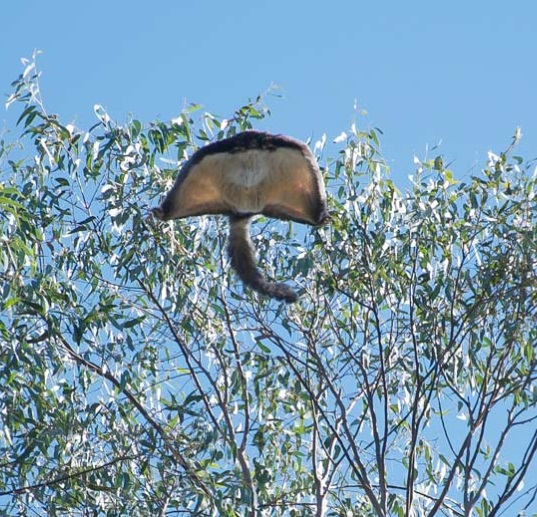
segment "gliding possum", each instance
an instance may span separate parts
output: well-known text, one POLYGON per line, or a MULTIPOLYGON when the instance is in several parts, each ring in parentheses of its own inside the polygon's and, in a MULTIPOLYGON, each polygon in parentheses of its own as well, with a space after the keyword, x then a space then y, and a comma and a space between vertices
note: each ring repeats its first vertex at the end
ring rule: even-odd
POLYGON ((160 205, 152 210, 155 217, 164 221, 173 219, 210 214, 220 214, 229 216, 230 230, 227 249, 231 265, 245 284, 260 293, 289 303, 298 300, 296 292, 286 284, 267 281, 256 266, 255 252, 249 233, 249 224, 252 217, 258 214, 283 220, 290 220, 315 226, 325 224, 328 220, 324 182, 315 158, 306 144, 287 136, 249 130, 207 145, 196 151, 180 170, 175 183, 160 205))

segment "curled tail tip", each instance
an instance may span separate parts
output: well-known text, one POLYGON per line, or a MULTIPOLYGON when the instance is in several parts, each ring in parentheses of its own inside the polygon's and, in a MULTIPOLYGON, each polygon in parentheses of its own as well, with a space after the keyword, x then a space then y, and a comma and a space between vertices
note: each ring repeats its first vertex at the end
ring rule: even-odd
POLYGON ((281 300, 287 303, 294 303, 298 301, 298 295, 292 288, 285 284, 281 283, 267 283, 266 288, 262 291, 257 291, 276 299, 281 300))
POLYGON ((263 295, 290 303, 295 303, 298 299, 298 295, 291 287, 283 283, 267 281, 259 270, 256 265, 254 248, 249 236, 248 228, 249 218, 241 218, 235 217, 231 219, 230 232, 228 244, 228 254, 231 261, 231 265, 243 282, 254 290, 263 295))
POLYGON ((284 283, 276 282, 269 282, 262 277, 258 270, 253 274, 247 274, 251 272, 238 271, 239 275, 246 286, 247 285, 252 289, 262 295, 288 303, 294 303, 298 301, 298 294, 291 287, 284 283))

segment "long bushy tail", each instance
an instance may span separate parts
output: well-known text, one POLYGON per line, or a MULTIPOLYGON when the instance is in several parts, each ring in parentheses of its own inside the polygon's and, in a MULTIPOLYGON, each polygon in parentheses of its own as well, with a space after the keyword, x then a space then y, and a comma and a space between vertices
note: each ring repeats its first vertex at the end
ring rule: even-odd
POLYGON ((295 291, 290 287, 284 283, 270 282, 265 279, 256 265, 255 252, 252 242, 250 238, 249 229, 250 217, 238 217, 230 216, 230 230, 228 244, 228 254, 231 261, 231 265, 244 283, 256 291, 264 295, 291 303, 297 301, 298 297, 295 291))

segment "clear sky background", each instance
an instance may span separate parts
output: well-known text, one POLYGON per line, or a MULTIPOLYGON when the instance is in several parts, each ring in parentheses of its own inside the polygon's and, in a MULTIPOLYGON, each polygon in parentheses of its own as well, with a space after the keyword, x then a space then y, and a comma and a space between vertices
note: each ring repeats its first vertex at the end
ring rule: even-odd
MULTIPOLYGON (((354 101, 369 114, 357 120, 360 128, 378 127, 383 131, 382 152, 400 187, 413 168, 412 155, 425 156, 426 148, 441 142, 440 151, 459 179, 480 168, 489 149, 499 152, 507 147, 517 126, 522 126, 523 140, 518 152, 529 159, 537 156, 537 2, 532 0, 444 1, 279 0, 127 1, 10 0, 3 3, 0 20, 0 92, 9 94, 11 81, 22 71, 20 57, 30 57, 34 48, 44 51, 37 61, 42 74, 42 91, 48 111, 59 113, 64 123, 72 122, 85 129, 94 123, 93 104, 100 103, 120 123, 130 114, 144 122, 172 119, 189 103, 201 103, 206 110, 225 117, 249 99, 277 84, 282 98, 266 98, 273 116, 259 127, 303 138, 335 137, 354 120, 354 101)), ((10 126, 17 112, 0 110, 0 124, 10 126)))

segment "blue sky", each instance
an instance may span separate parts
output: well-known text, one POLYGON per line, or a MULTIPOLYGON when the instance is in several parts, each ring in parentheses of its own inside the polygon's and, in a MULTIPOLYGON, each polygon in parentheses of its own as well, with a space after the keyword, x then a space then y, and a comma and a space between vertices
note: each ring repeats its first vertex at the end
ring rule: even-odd
MULTIPOLYGON (((441 141, 441 151, 459 179, 483 163, 488 150, 501 151, 508 145, 516 127, 521 125, 524 137, 519 152, 527 158, 537 157, 537 2, 463 1, 438 2, 424 1, 291 1, 163 1, 157 2, 98 0, 87 2, 23 0, 6 2, 2 7, 2 29, 0 33, 0 91, 8 94, 10 82, 21 72, 20 57, 29 57, 35 48, 44 51, 38 62, 42 74, 42 92, 49 111, 59 113, 65 123, 74 122, 83 128, 93 124, 93 104, 102 104, 113 118, 121 122, 130 114, 143 121, 172 119, 188 103, 202 103, 208 111, 226 116, 243 103, 277 84, 281 98, 267 98, 273 115, 261 128, 302 138, 334 137, 348 128, 354 117, 354 101, 369 114, 358 120, 358 126, 382 128, 382 152, 400 186, 412 169, 412 156, 425 156, 425 150, 441 141)), ((16 114, 2 111, 0 125, 9 125, 16 114)))

